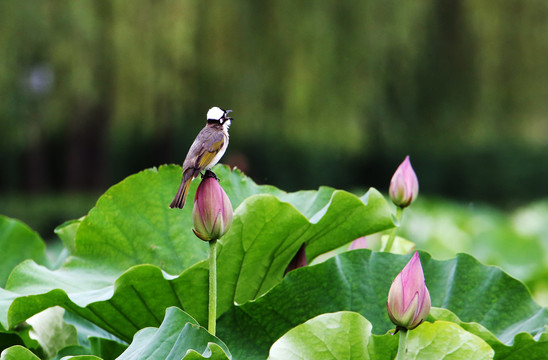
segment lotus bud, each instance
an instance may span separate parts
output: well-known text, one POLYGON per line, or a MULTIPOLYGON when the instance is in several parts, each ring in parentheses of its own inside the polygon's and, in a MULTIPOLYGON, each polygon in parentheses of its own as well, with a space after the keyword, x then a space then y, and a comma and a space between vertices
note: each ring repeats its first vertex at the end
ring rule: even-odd
POLYGON ((418 253, 416 251, 413 257, 393 281, 389 291, 387 305, 388 314, 390 319, 396 326, 396 331, 403 328, 410 330, 415 328, 428 316, 431 306, 431 299, 427 288, 425 282, 423 271, 418 253))
POLYGON ((417 177, 412 167, 408 156, 406 156, 405 160, 399 165, 391 180, 389 188, 389 196, 394 204, 402 208, 409 206, 415 199, 418 196, 419 186, 417 177))
POLYGON ((231 203, 228 197, 223 189, 220 185, 216 176, 213 172, 207 170, 196 192, 193 210, 193 219, 194 227, 193 231, 196 236, 205 241, 216 240, 220 238, 228 231, 231 226, 233 218, 233 211, 231 203))
POLYGON ((349 250, 360 249, 367 249, 368 247, 368 242, 366 237, 364 236, 359 238, 358 238, 351 242, 350 247, 349 245, 349 250))

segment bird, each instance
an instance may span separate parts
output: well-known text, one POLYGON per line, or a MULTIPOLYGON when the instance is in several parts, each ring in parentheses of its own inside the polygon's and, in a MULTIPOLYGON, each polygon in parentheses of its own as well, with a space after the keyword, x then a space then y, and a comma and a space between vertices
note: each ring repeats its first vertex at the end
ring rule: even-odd
POLYGON ((174 198, 169 207, 182 209, 185 205, 186 199, 191 182, 195 178, 205 170, 210 170, 221 158, 224 154, 229 144, 229 137, 228 130, 233 119, 227 115, 233 110, 224 110, 216 106, 209 109, 207 113, 207 121, 206 125, 199 133, 190 148, 187 154, 182 167, 182 179, 181 184, 174 198))

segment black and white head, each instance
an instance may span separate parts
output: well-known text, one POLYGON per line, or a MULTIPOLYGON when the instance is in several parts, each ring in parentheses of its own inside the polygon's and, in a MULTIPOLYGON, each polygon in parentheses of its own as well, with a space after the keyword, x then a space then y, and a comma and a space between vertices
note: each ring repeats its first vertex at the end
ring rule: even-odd
POLYGON ((210 108, 207 114, 207 120, 208 124, 219 124, 223 126, 223 128, 228 129, 231 123, 232 118, 227 116, 233 110, 224 110, 218 107, 213 107, 211 108, 210 108))

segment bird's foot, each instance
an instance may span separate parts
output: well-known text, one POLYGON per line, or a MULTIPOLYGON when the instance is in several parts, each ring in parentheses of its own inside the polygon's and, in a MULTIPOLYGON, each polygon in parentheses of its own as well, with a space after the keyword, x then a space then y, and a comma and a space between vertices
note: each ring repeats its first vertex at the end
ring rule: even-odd
POLYGON ((206 170, 204 174, 201 174, 202 179, 209 178, 215 178, 216 180, 220 180, 219 179, 216 174, 212 171, 210 170, 206 170))

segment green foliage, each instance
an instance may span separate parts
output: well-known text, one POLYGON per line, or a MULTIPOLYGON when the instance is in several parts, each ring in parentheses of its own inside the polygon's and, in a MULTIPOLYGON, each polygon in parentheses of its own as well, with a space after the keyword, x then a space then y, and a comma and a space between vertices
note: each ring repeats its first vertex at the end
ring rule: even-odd
POLYGON ((506 212, 481 204, 463 204, 436 199, 431 199, 422 197, 405 212, 403 225, 398 234, 410 239, 414 239, 418 247, 426 249, 436 258, 447 259, 454 257, 459 252, 469 253, 484 263, 500 266, 511 275, 525 282, 532 291, 537 302, 548 305, 548 249, 546 245, 548 229, 545 220, 548 216, 548 201, 538 201, 506 212))
MULTIPOLYGON (((359 313, 372 323, 374 334, 381 335, 394 328, 386 313, 386 301, 391 282, 408 261, 409 256, 372 252, 368 250, 355 250, 340 255, 316 266, 300 269, 288 274, 284 281, 261 298, 232 309, 219 319, 217 335, 225 341, 235 358, 260 359, 265 357, 271 344, 289 330, 313 317, 326 313, 341 311, 353 311, 359 313)), ((461 254, 455 259, 440 261, 433 260, 425 253, 420 253, 427 285, 430 292, 433 306, 446 308, 454 312, 461 318, 480 323, 505 344, 511 344, 520 332, 526 332, 534 336, 539 336, 546 331, 545 326, 548 322, 548 311, 534 303, 524 285, 506 274, 498 268, 482 265, 468 255, 461 254)), ((544 340, 539 340, 538 346, 545 346, 544 340)), ((523 342, 523 346, 531 346, 523 342)))
POLYGON ((1 360, 40 360, 40 358, 35 355, 29 350, 21 346, 18 345, 10 347, 8 350, 3 351, 0 357, 1 360))
POLYGON ((33 231, 26 225, 16 220, 0 215, 0 247, 3 253, 9 256, 3 256, 0 262, 0 286, 4 287, 10 273, 15 266, 25 259, 32 259, 39 263, 46 264, 45 244, 37 233, 33 231))
MULTIPOLYGON (((191 205, 177 211, 167 207, 180 180, 181 167, 164 166, 135 174, 109 189, 85 218, 64 223, 55 229, 70 254, 61 267, 53 269, 28 259, 14 267, 4 289, 0 289, 0 339, 6 348, 1 357, 38 358, 19 344, 48 359, 128 359, 132 358, 245 359, 283 358, 287 352, 320 358, 327 355, 322 349, 331 349, 338 358, 369 356, 373 359, 393 357, 397 350, 397 338, 386 333, 394 328, 386 313, 386 298, 391 282, 409 259, 409 254, 399 255, 362 249, 340 253, 353 239, 390 229, 395 225, 389 205, 378 191, 371 189, 362 197, 324 186, 316 191, 284 192, 271 186, 259 186, 240 172, 219 165, 215 169, 235 209, 233 226, 218 244, 218 313, 217 338, 200 326, 207 324, 207 244, 195 238, 191 231, 191 205), (308 262, 318 264, 294 270, 284 276, 285 269, 304 243, 308 262), (43 320, 55 305, 65 309, 64 317, 54 312, 53 320, 43 320), (348 331, 347 346, 336 341, 341 331, 348 331), (322 262, 321 254, 335 250, 340 254, 322 262), (55 337, 47 326, 56 327, 55 337), (32 341, 27 334, 40 334, 32 341)), ((450 353, 458 360, 473 352, 482 358, 512 359, 524 354, 539 356, 547 346, 548 311, 535 303, 524 285, 498 268, 483 265, 466 253, 445 261, 433 260, 427 252, 420 253, 427 285, 435 308, 428 321, 409 333, 409 354, 415 358, 437 358, 450 353)), ((17 242, 20 232, 4 231, 0 242, 17 242)), ((43 251, 43 244, 35 233, 30 248, 43 251)), ((409 251, 411 244, 400 238, 400 252, 409 251)), ((15 252, 6 256, 21 260, 21 254, 15 252)), ((189 196, 190 201, 198 184, 195 180, 189 196)), ((16 221, 16 228, 27 228, 16 221)))
MULTIPOLYGON (((207 251, 204 243, 195 239, 191 231, 190 206, 181 211, 171 210, 167 207, 180 178, 180 167, 166 166, 156 170, 148 170, 130 177, 107 191, 84 219, 63 224, 56 231, 72 254, 61 268, 53 271, 32 261, 24 261, 14 269, 2 297, 6 305, 2 307, 0 322, 7 328, 12 328, 29 317, 51 306, 58 305, 96 324, 121 339, 129 342, 138 329, 160 325, 165 309, 171 306, 180 306, 204 324, 207 319, 207 262, 203 260, 207 251)), ((225 167, 217 167, 217 172, 237 209, 232 229, 222 240, 218 256, 219 280, 219 316, 237 302, 246 302, 260 296, 281 281, 286 267, 302 244, 306 243, 310 250, 306 252, 310 260, 323 252, 332 250, 358 237, 392 227, 392 220, 388 205, 380 194, 372 188, 362 199, 348 193, 324 187, 317 192, 310 191, 288 194, 269 186, 258 186, 239 172, 231 172, 225 167)))
POLYGON ((493 359, 494 352, 487 343, 480 338, 464 330, 454 323, 442 321, 438 321, 432 324, 428 323, 424 323, 414 331, 410 331, 407 342, 408 354, 406 358, 411 360, 434 359, 447 358, 457 360, 466 360, 470 359, 479 360, 486 360, 493 359))
POLYGON ((544 358, 548 349, 548 334, 546 326, 542 333, 534 338, 529 333, 523 332, 516 335, 511 344, 504 344, 492 333, 482 325, 476 322, 462 322, 457 316, 447 309, 433 307, 428 321, 449 321, 458 325, 470 333, 474 334, 486 341, 496 353, 496 359, 517 360, 525 358, 530 359, 540 359, 544 358))
MULTIPOLYGON (((453 5, 417 2, 407 4, 379 3, 372 1, 346 1, 336 5, 323 2, 312 7, 287 1, 259 7, 251 1, 232 3, 219 2, 211 9, 198 2, 138 1, 132 5, 117 2, 100 4, 90 1, 52 3, 38 7, 18 2, 3 2, 0 11, 4 32, 0 40, 0 52, 8 55, 0 67, 0 87, 5 129, 13 130, 32 122, 33 109, 43 109, 46 133, 57 133, 74 121, 81 129, 94 119, 84 115, 98 108, 105 108, 109 119, 109 136, 122 141, 136 134, 149 137, 180 127, 179 123, 203 117, 204 110, 195 113, 187 109, 222 98, 240 111, 241 137, 253 138, 263 132, 281 135, 292 143, 319 143, 331 148, 361 150, 364 143, 373 146, 376 136, 382 136, 381 143, 409 145, 414 134, 457 128, 434 142, 447 145, 446 137, 464 138, 467 129, 484 142, 501 135, 516 136, 514 130, 520 122, 537 125, 545 111, 543 93, 545 68, 541 66, 546 46, 541 38, 529 34, 547 32, 543 17, 529 22, 531 14, 544 14, 545 2, 505 3, 490 7, 474 2, 453 5), (56 76, 47 103, 27 85, 29 74, 37 66, 49 66, 56 76), (380 123, 396 132, 396 137, 377 129, 380 123), (148 14, 146 23, 135 7, 148 14), (18 124, 21 117, 28 120, 18 124)), ((10 141, 19 144, 24 141, 22 131, 2 131, 10 141)))
POLYGON ((83 0, 75 2, 44 2, 38 7, 23 1, 7 1, 0 3, 0 52, 3 60, 0 64, 0 161, 6 169, 0 181, 0 188, 15 189, 103 188, 128 174, 152 164, 181 161, 194 137, 203 125, 207 109, 214 104, 234 108, 236 120, 231 133, 234 140, 226 156, 250 165, 255 177, 289 188, 315 187, 319 184, 385 186, 383 182, 400 156, 408 152, 429 162, 434 170, 422 169, 432 191, 481 196, 490 200, 544 194, 546 139, 547 44, 541 35, 548 31, 547 2, 540 0, 499 2, 492 7, 473 0, 451 3, 413 1, 409 3, 347 0, 335 3, 321 2, 313 6, 285 1, 257 5, 255 1, 219 2, 209 8, 199 1, 167 1, 99 2, 83 0), (495 177, 497 181, 475 181, 495 177))
POLYGON ((112 187, 98 200, 96 205, 82 221, 78 228, 74 241, 78 258, 118 273, 138 264, 154 264, 172 274, 178 274, 191 265, 207 257, 207 247, 203 243, 195 241, 191 232, 192 222, 189 206, 179 213, 170 209, 165 205, 169 198, 173 197, 173 186, 180 178, 180 171, 176 166, 160 168, 161 173, 155 169, 142 171, 138 176, 132 176, 112 187))
MULTIPOLYGON (((297 359, 322 359, 329 360, 358 359, 391 360, 395 358, 398 346, 398 337, 390 334, 380 335, 371 334, 372 324, 356 312, 338 312, 337 313, 323 314, 295 327, 275 342, 270 351, 269 360, 297 359)), ((455 360, 484 360, 493 359, 494 351, 480 338, 468 332, 451 322, 438 321, 433 324, 425 323, 409 333, 407 344, 407 351, 406 359, 412 360, 439 359, 449 357, 455 360)))
POLYGON ((281 360, 295 358, 324 360, 335 359, 358 359, 393 360, 397 352, 398 341, 396 337, 389 334, 378 336, 371 334, 372 324, 356 312, 340 312, 320 315, 304 323, 293 328, 274 343, 270 350, 268 360, 281 360))
POLYGON ((161 325, 158 329, 150 328, 146 328, 139 331, 135 336, 132 343, 128 348, 117 360, 146 360, 183 359, 187 360, 194 359, 204 359, 221 360, 230 358, 230 353, 225 344, 213 335, 209 334, 205 328, 199 326, 197 322, 191 317, 178 308, 171 307, 166 310, 165 318, 161 325), (182 358, 181 354, 186 354, 182 358))

